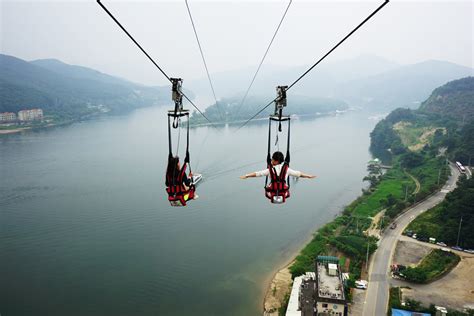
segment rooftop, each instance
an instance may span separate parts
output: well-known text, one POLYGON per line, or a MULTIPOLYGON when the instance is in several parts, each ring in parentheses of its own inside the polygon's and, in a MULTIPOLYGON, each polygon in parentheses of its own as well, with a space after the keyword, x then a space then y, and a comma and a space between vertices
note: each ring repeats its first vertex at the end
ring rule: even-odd
POLYGON ((308 285, 310 282, 314 282, 315 276, 315 272, 306 272, 306 274, 301 276, 296 277, 293 282, 293 285, 286 313, 286 316, 301 316, 303 311, 308 308, 309 305, 312 309, 314 305, 313 292, 314 294, 314 285, 312 290, 308 285))
POLYGON ((329 299, 334 300, 338 300, 342 301, 341 304, 345 301, 343 284, 341 278, 341 276, 338 265, 334 264, 338 270, 336 275, 329 275, 328 270, 327 264, 320 262, 316 262, 317 270, 317 292, 316 294, 318 298, 329 299))

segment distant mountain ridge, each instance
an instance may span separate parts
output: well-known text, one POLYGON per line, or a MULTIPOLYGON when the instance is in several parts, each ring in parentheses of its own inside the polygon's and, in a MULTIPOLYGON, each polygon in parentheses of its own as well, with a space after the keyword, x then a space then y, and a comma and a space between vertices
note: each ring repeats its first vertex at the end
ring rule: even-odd
POLYGON ((11 56, 0 54, 0 112, 16 112, 23 109, 39 107, 43 109, 46 115, 53 115, 61 117, 75 118, 95 113, 100 108, 115 113, 127 111, 140 107, 161 104, 168 102, 168 88, 158 87, 149 87, 137 84, 84 67, 65 64, 58 60, 49 59, 45 60, 38 60, 30 62, 11 56))
POLYGON ((341 98, 352 103, 363 104, 386 109, 393 109, 400 106, 412 108, 417 108, 421 102, 426 99, 435 88, 449 81, 472 75, 474 74, 474 69, 444 61, 438 61, 432 60, 419 63, 408 65, 360 80, 347 82, 340 87, 341 98))
MULTIPOLYGON (((314 97, 323 97, 343 100, 349 104, 377 110, 389 111, 399 107, 417 108, 423 100, 427 99, 433 90, 446 82, 465 77, 474 75, 474 69, 449 62, 432 60, 408 65, 401 65, 377 56, 363 55, 347 60, 329 62, 320 64, 302 80, 292 88, 288 95, 289 99, 294 94, 304 95, 314 97)), ((290 67, 274 67, 264 64, 248 96, 260 95, 270 98, 275 97, 275 86, 292 83, 301 74, 308 69, 309 65, 290 67)), ((246 89, 255 70, 249 67, 243 70, 218 73, 213 75, 217 95, 228 97, 241 94, 246 89)), ((189 81, 187 86, 195 91, 209 91, 207 79, 189 81)))

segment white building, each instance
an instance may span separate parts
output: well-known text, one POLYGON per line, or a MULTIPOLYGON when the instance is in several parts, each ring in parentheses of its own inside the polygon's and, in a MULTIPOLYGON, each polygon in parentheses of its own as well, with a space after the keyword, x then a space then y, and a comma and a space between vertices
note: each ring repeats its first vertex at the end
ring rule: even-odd
POLYGON ((325 256, 319 256, 315 263, 315 272, 307 272, 304 276, 295 277, 286 314, 286 316, 346 316, 348 311, 344 290, 344 284, 339 265, 339 260, 337 257, 325 256))
POLYGON ((26 110, 23 110, 18 112, 18 119, 21 121, 26 121, 39 120, 43 118, 43 113, 42 109, 30 109, 26 110))
POLYGON ((15 121, 16 119, 16 114, 12 112, 3 112, 5 113, 0 113, 0 122, 6 122, 15 121))
POLYGON ((342 280, 341 272, 337 263, 332 262, 316 261, 316 286, 317 286, 315 295, 317 314, 315 315, 329 315, 340 316, 347 315, 347 302, 345 298, 344 287, 342 280))

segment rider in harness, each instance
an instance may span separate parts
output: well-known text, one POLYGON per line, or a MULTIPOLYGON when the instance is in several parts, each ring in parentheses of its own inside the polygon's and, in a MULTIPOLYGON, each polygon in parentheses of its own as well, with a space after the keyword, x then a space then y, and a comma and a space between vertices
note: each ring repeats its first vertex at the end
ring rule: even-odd
POLYGON ((285 161, 283 153, 279 151, 273 153, 271 160, 271 164, 269 164, 268 168, 263 170, 244 175, 239 178, 244 179, 254 177, 270 176, 270 182, 265 188, 265 193, 266 197, 273 201, 274 195, 282 196, 283 202, 290 197, 290 193, 288 185, 285 179, 289 176, 300 178, 315 178, 316 176, 307 174, 291 169, 285 161))
POLYGON ((195 187, 191 180, 193 176, 192 172, 189 173, 189 178, 186 174, 186 169, 187 163, 181 168, 179 157, 174 157, 170 156, 169 158, 166 176, 166 180, 167 192, 169 196, 168 200, 172 203, 173 206, 186 206, 186 202, 189 200, 196 199, 199 197, 195 193, 195 187))

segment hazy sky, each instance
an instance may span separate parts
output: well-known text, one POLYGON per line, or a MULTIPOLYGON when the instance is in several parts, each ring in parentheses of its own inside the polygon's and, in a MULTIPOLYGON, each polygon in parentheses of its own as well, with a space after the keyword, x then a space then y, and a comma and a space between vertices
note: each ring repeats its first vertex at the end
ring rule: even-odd
MULTIPOLYGON (((87 66, 138 82, 149 84, 166 84, 164 78, 105 13, 94 0, 84 1, 12 1, 0 0, 1 28, 1 52, 28 60, 44 58, 56 58, 68 63, 87 66)), ((362 54, 374 54, 403 64, 432 59, 444 60, 473 67, 473 1, 402 1, 393 0, 328 58, 327 62, 349 58, 362 54)), ((211 73, 257 65, 262 56, 289 1, 204 1, 188 0, 211 73)), ((188 79, 204 77, 205 73, 184 1, 130 1, 104 0, 102 1, 163 68, 171 76, 178 76, 188 79)), ((266 60, 266 64, 290 66, 312 64, 379 5, 383 1, 308 1, 294 0, 266 60)))

